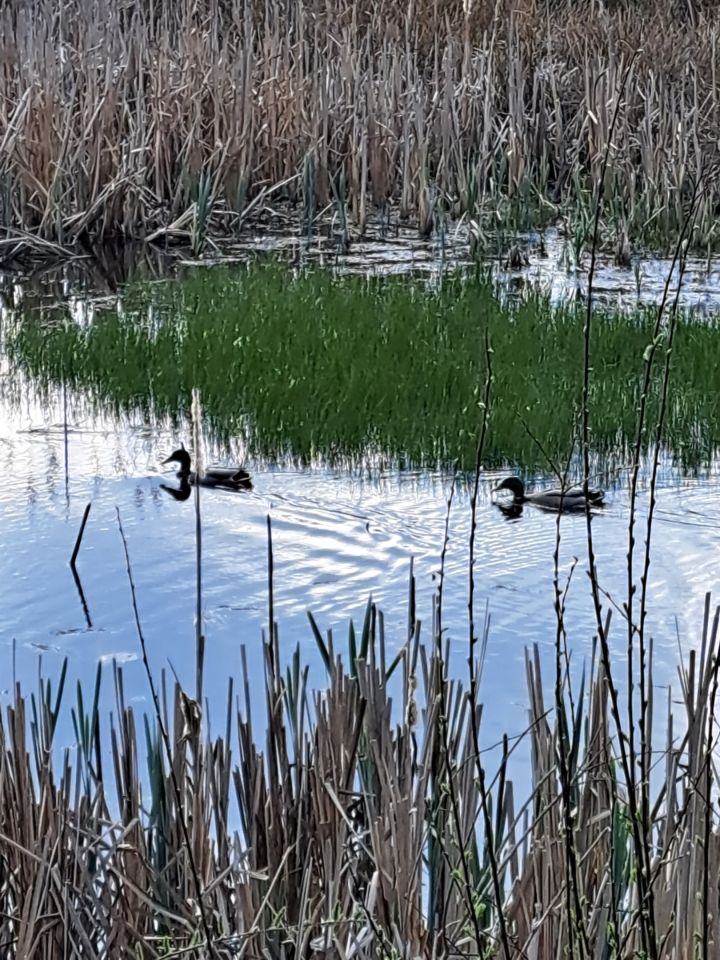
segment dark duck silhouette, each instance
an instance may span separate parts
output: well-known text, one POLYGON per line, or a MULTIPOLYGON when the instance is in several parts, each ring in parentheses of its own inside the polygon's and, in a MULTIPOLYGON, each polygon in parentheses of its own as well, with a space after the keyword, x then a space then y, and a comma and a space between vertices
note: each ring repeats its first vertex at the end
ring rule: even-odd
POLYGON ((180 481, 180 489, 174 492, 177 499, 188 499, 190 486, 197 483, 204 487, 215 487, 239 491, 252 489, 252 481, 250 475, 243 467, 231 467, 211 466, 206 468, 199 477, 191 468, 191 456, 182 443, 180 449, 176 450, 167 458, 163 461, 163 465, 175 462, 179 464, 177 476, 180 481))
POLYGON ((521 479, 513 476, 502 481, 493 491, 509 490, 513 493, 512 507, 520 507, 526 503, 535 505, 545 509, 566 512, 572 512, 585 511, 588 504, 591 508, 602 507, 604 502, 604 491, 588 489, 587 497, 582 489, 572 488, 564 491, 557 489, 527 494, 521 479))

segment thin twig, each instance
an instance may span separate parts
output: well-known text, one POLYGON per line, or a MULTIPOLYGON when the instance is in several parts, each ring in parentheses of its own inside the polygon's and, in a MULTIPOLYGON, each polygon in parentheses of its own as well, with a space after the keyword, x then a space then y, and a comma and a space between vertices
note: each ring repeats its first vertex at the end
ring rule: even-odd
POLYGON ((202 532, 200 494, 201 481, 204 465, 202 461, 201 432, 201 412, 199 391, 193 388, 192 395, 192 422, 196 472, 194 488, 196 566, 196 699, 198 706, 202 709, 203 697, 203 687, 205 642, 203 618, 202 591, 202 532))
POLYGON ((449 543, 449 527, 451 511, 456 487, 456 474, 454 473, 452 479, 450 493, 447 502, 442 550, 440 560, 440 566, 437 595, 437 605, 436 609, 437 623, 437 649, 442 654, 442 636, 443 628, 442 624, 443 614, 443 600, 445 577, 445 571, 447 551, 449 543))
POLYGON ((175 770, 169 736, 162 718, 159 699, 148 658, 146 644, 141 624, 127 542, 122 523, 119 508, 116 507, 117 522, 123 545, 128 580, 130 587, 133 611, 138 638, 140 643, 143 663, 151 694, 156 720, 163 742, 178 813, 179 820, 194 886, 204 934, 209 954, 212 959, 216 956, 211 929, 204 902, 201 883, 194 857, 185 814, 182 796, 175 770))
POLYGON ((489 795, 486 786, 485 770, 481 761, 479 728, 477 707, 478 687, 475 648, 477 640, 474 619, 474 563, 477 520, 477 500, 486 438, 489 420, 492 379, 492 353, 488 325, 485 326, 485 338, 486 378, 482 408, 483 413, 477 449, 471 504, 471 524, 469 541, 468 600, 469 633, 468 646, 469 691, 468 695, 471 729, 475 754, 478 783, 486 842, 499 928, 499 939, 506 960, 511 960, 512 952, 504 912, 504 900, 497 860, 494 847, 494 832, 490 811, 489 795))

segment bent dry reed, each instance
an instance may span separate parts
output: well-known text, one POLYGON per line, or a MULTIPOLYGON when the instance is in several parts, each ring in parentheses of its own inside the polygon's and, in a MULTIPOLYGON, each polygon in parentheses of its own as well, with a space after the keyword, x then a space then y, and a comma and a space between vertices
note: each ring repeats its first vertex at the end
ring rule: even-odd
POLYGON ((706 175, 693 241, 703 249, 717 245, 718 182, 715 176, 720 138, 720 91, 717 68, 720 15, 717 4, 701 0, 640 2, 470 0, 354 3, 289 0, 184 0, 171 4, 82 0, 7 0, 0 11, 0 219, 5 254, 36 237, 36 249, 47 251, 90 237, 186 241, 199 253, 210 236, 235 232, 249 217, 277 205, 296 204, 306 232, 317 215, 333 209, 338 229, 363 231, 372 212, 415 220, 422 235, 442 228, 447 218, 465 218, 480 225, 474 236, 482 243, 486 228, 513 231, 563 218, 581 248, 592 212, 592 185, 607 150, 614 105, 621 97, 605 191, 606 238, 624 257, 630 239, 665 247, 677 233, 695 180, 706 175))

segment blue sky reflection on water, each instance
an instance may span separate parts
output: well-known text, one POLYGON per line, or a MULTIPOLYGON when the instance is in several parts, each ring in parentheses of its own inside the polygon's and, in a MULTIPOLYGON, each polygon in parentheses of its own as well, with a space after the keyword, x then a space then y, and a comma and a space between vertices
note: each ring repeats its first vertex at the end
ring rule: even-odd
MULTIPOLYGON (((176 502, 160 488, 174 479, 159 464, 180 438, 163 428, 72 415, 68 439, 68 484, 66 489, 62 405, 48 410, 29 402, 19 410, 4 406, 0 430, 0 514, 4 548, 0 556, 3 616, 0 625, 0 690, 7 701, 14 669, 27 691, 35 686, 40 656, 44 675, 56 676, 66 655, 72 692, 77 678, 91 685, 99 659, 105 664, 104 704, 113 706, 111 666, 113 658, 124 665, 127 700, 150 709, 116 516, 119 508, 128 542, 143 626, 154 672, 172 666, 192 691, 195 659, 195 529, 192 501, 176 502), (77 565, 92 624, 89 628, 68 563, 86 502, 93 505, 77 565)), ((207 640, 206 689, 214 722, 223 726, 228 674, 240 677, 240 644, 246 644, 253 691, 260 694, 263 671, 261 632, 267 625, 267 515, 272 519, 275 562, 275 611, 285 658, 298 642, 311 668, 311 683, 322 683, 323 671, 305 615, 311 609, 322 629, 333 628, 337 649, 344 649, 349 617, 360 623, 370 594, 384 610, 388 651, 398 650, 406 635, 408 576, 412 557, 418 584, 418 612, 428 639, 451 477, 440 474, 369 470, 364 473, 255 465, 253 492, 202 491, 204 609, 207 640)), ((548 686, 553 678, 555 624, 552 583, 555 516, 527 507, 517 521, 508 521, 492 503, 489 490, 500 474, 494 473, 481 484, 477 538, 476 592, 478 621, 489 611, 490 629, 482 691, 486 743, 503 733, 519 733, 526 725, 527 705, 524 651, 537 641, 548 686)), ((678 644, 686 650, 698 643, 705 591, 717 589, 717 549, 720 536, 717 469, 685 480, 669 467, 662 472, 651 572, 649 629, 655 640, 654 680, 658 689, 677 682, 678 644)), ((450 518, 444 608, 456 674, 466 670, 468 489, 459 485, 450 518)), ((586 574, 585 522, 583 516, 562 519, 561 568, 565 577, 578 558, 568 596, 567 624, 572 660, 577 666, 591 654, 594 620, 586 574)), ((602 586, 620 605, 624 599, 628 504, 625 486, 611 490, 605 511, 593 523, 602 586)), ((626 633, 617 612, 612 633, 622 681, 626 633)), ((63 732, 68 746, 74 741, 69 723, 63 732)), ((647 494, 642 492, 640 518, 643 522, 647 494)))

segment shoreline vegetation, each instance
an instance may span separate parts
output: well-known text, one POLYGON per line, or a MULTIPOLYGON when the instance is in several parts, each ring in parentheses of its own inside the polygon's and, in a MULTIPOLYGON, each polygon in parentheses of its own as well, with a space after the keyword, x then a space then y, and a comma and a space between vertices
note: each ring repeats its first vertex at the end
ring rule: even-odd
MULTIPOLYGON (((633 844, 632 800, 622 773, 618 736, 629 737, 629 728, 614 729, 614 680, 607 676, 598 650, 572 683, 565 637, 559 639, 556 694, 547 701, 537 644, 525 651, 529 703, 524 733, 491 745, 483 734, 480 678, 487 626, 470 625, 470 674, 465 680, 448 677, 441 579, 430 637, 415 616, 411 575, 406 642, 396 656, 385 648, 383 612, 369 601, 361 628, 350 627, 345 651, 310 618, 309 642, 317 644, 327 671, 327 687, 311 691, 299 645, 289 659, 281 653, 277 622, 264 638, 265 692, 251 689, 244 646, 240 684, 229 677, 223 733, 208 737, 198 699, 162 674, 157 691, 147 661, 141 621, 135 607, 138 637, 157 709, 141 721, 125 699, 122 667, 113 665, 116 715, 100 712, 101 666, 92 696, 69 703, 65 666, 55 681, 40 679, 36 695, 17 689, 0 722, 0 943, 4 956, 177 958, 304 957, 402 958, 466 956, 509 960, 563 955, 569 940, 583 938, 573 957, 643 958, 639 913, 658 938, 657 958, 712 957, 720 935, 716 898, 720 831, 710 798, 717 792, 715 712, 719 677, 718 621, 708 594, 700 640, 680 670, 681 717, 669 690, 666 703, 651 699, 641 748, 652 776, 642 847, 633 844), (531 795, 519 796, 510 776, 518 746, 530 756, 531 795), (58 748, 56 733, 70 710, 77 748, 58 748), (654 906, 644 906, 637 856, 642 856, 654 906), (654 711, 665 715, 666 742, 653 743, 654 711), (265 721, 253 726, 264 698, 265 721)), ((269 614, 273 607, 271 558, 269 614)))
MULTIPOLYGON (((544 683, 537 644, 526 651, 528 711, 524 734, 495 743, 484 742, 481 677, 490 621, 475 620, 476 511, 480 475, 493 441, 504 360, 491 341, 492 312, 502 308, 482 284, 471 293, 489 298, 480 312, 484 361, 475 416, 475 464, 467 558, 468 622, 447 624, 443 607, 451 493, 430 625, 418 621, 412 572, 401 651, 386 649, 384 614, 369 600, 361 628, 350 625, 345 650, 309 616, 311 637, 327 670, 327 688, 311 690, 301 648, 282 653, 273 597, 275 578, 271 522, 268 516, 268 627, 263 637, 265 718, 259 724, 243 647, 239 685, 230 676, 223 733, 209 737, 203 694, 207 643, 202 620, 200 487, 196 486, 196 692, 153 677, 132 575, 131 552, 118 514, 139 646, 152 700, 143 729, 124 697, 122 668, 113 666, 117 715, 99 715, 101 667, 92 696, 80 688, 71 711, 76 747, 60 752, 54 741, 65 696, 65 671, 28 698, 19 688, 0 722, 0 860, 0 943, 18 955, 222 958, 474 958, 512 960, 551 956, 621 960, 710 960, 720 939, 720 915, 716 909, 720 824, 715 810, 720 611, 707 597, 699 641, 679 666, 681 716, 653 684, 653 641, 646 631, 652 534, 660 453, 676 397, 671 372, 684 323, 669 291, 642 337, 645 349, 630 361, 642 371, 630 457, 626 599, 606 595, 595 560, 591 514, 587 512, 587 572, 596 618, 590 662, 574 666, 565 627, 565 596, 577 559, 566 569, 559 514, 552 562, 557 628, 552 644, 555 676, 544 683), (517 794, 510 772, 519 744, 529 753, 530 796, 517 794), (651 454, 648 510, 639 515, 638 480, 644 450, 651 454), (466 634, 466 676, 448 674, 450 645, 466 634), (627 634, 626 659, 611 656, 611 629, 627 634)), ((592 396, 609 319, 592 309, 592 270, 584 321, 574 327, 573 357, 584 354, 578 381, 584 483, 590 478, 592 396)), ((330 280, 320 296, 309 277, 316 310, 347 288, 330 280)), ((201 448, 204 411, 192 389, 194 445, 201 448)), ((118 344, 114 332, 95 322, 85 329, 118 344)), ((392 303, 419 293, 395 284, 392 303)), ((143 328, 146 340, 162 334, 163 320, 143 328)), ((677 244, 678 290, 682 282, 682 234, 677 244)), ((93 366, 70 351, 77 373, 93 366)), ((75 336, 78 327, 59 324, 59 336, 75 336)), ((36 353, 63 358, 56 344, 36 353)), ((130 366, 111 350, 118 369, 130 366)), ((188 321, 175 313, 175 332, 188 321)))
POLYGON ((54 255, 85 250, 104 241, 181 243, 199 253, 216 238, 236 235, 247 222, 277 215, 296 221, 302 234, 328 218, 341 244, 364 232, 371 216, 388 225, 408 220, 426 237, 462 220, 478 250, 526 229, 560 221, 578 250, 586 245, 593 214, 593 185, 608 155, 599 241, 623 263, 636 243, 661 250, 673 245, 697 182, 704 181, 690 242, 709 255, 718 242, 720 110, 718 65, 720 10, 714 2, 591 0, 470 0, 355 3, 350 0, 183 0, 170 4, 84 0, 7 0, 0 13, 0 259, 11 263, 25 251, 54 255))

